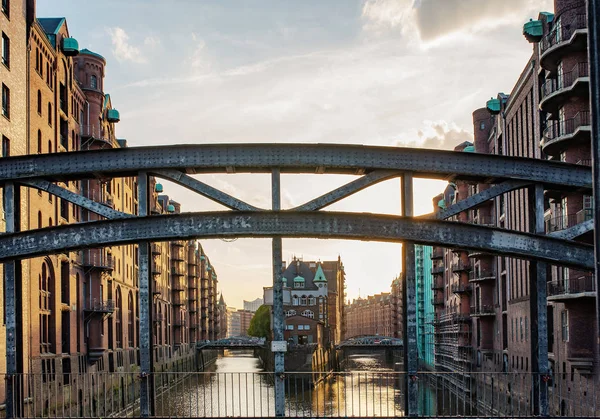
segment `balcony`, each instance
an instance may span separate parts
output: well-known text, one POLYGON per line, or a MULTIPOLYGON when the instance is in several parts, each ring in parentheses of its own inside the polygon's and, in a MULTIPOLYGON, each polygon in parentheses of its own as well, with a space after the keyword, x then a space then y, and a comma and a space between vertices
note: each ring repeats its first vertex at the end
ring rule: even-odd
POLYGON ((465 262, 461 260, 459 260, 459 261, 453 264, 452 267, 452 271, 455 273, 467 272, 471 270, 471 265, 469 262, 465 262))
POLYGON ((583 298, 595 298, 596 294, 596 285, 595 276, 592 274, 587 274, 575 278, 571 278, 567 280, 550 282, 547 285, 547 297, 548 301, 565 302, 572 300, 583 298))
POLYGON ((186 304, 186 302, 185 298, 182 298, 180 294, 174 294, 173 296, 172 305, 175 306, 182 306, 186 304))
POLYGON ((444 298, 442 297, 436 297, 432 299, 432 305, 435 306, 443 306, 444 304, 444 298))
POLYGON ((474 270, 476 271, 471 271, 469 274, 469 282, 480 282, 490 280, 495 280, 496 276, 494 272, 492 271, 484 271, 478 270, 480 271, 474 270))
POLYGON ((547 79, 545 83, 541 86, 541 98, 539 107, 543 111, 551 113, 556 117, 558 114, 558 109, 572 97, 578 97, 585 98, 589 97, 589 66, 587 62, 580 62, 574 66, 571 70, 564 73, 556 78, 547 79))
POLYGON ((172 291, 175 292, 181 292, 185 291, 186 288, 185 287, 180 281, 175 281, 173 285, 172 286, 172 291))
POLYGON ((432 275, 439 275, 444 273, 445 272, 445 268, 443 264, 441 265, 432 267, 431 272, 432 275))
POLYGON ((171 259, 175 261, 183 261, 185 260, 185 256, 183 251, 181 251, 176 248, 174 248, 171 253, 171 259))
POLYGON ((84 308, 84 312, 89 313, 110 314, 115 311, 115 304, 114 300, 107 300, 103 301, 101 300, 93 299, 88 306, 84 308))
POLYGON ((155 243, 152 243, 151 246, 151 251, 153 255, 158 255, 162 254, 162 250, 160 245, 155 243))
POLYGON ((109 254, 105 253, 104 249, 87 249, 82 251, 82 266, 86 268, 93 269, 97 269, 107 271, 114 271, 114 261, 113 257, 109 254))
POLYGON ((152 263, 151 274, 154 275, 161 275, 162 271, 160 264, 152 263))
POLYGON ((567 214, 569 215, 550 217, 545 219, 545 226, 546 234, 567 229, 576 225, 580 224, 593 218, 593 209, 583 209, 574 214, 567 214))
POLYGON ((444 284, 443 280, 439 279, 441 280, 436 280, 432 281, 431 289, 434 290, 443 290, 444 288, 444 284))
POLYGON ((470 294, 472 290, 472 286, 469 284, 454 284, 456 285, 452 285, 451 289, 454 294, 470 294))
POLYGON ((543 131, 542 150, 547 154, 551 156, 559 156, 561 152, 570 147, 584 142, 589 144, 591 136, 591 120, 589 111, 581 111, 572 118, 567 119, 563 121, 555 121, 543 131))
POLYGON ((185 276, 185 273, 184 273, 179 269, 175 267, 172 267, 171 270, 171 274, 172 276, 176 276, 180 277, 181 276, 185 276))
POLYGON ((432 252, 431 254, 431 258, 432 260, 443 259, 444 255, 444 249, 439 247, 435 247, 432 252))
POLYGON ((576 15, 574 20, 567 22, 556 27, 545 36, 542 39, 540 43, 540 63, 541 67, 553 73, 557 71, 558 63, 565 55, 580 51, 585 51, 587 47, 587 38, 588 34, 587 25, 587 16, 584 14, 576 15))
MULTIPOLYGON (((494 217, 482 215, 478 215, 472 222, 474 224, 482 226, 491 227, 495 227, 496 225, 496 220, 494 217)), ((489 200, 485 202, 488 203, 492 203, 495 201, 491 200, 489 200)))
POLYGON ((113 199, 110 193, 103 191, 99 189, 90 189, 85 192, 85 196, 89 199, 102 204, 106 206, 114 209, 115 207, 113 199))
POLYGON ((471 306, 471 317, 491 317, 495 316, 495 311, 492 305, 480 305, 478 306, 471 306))
POLYGON ((80 125, 80 134, 82 141, 82 149, 87 149, 94 145, 99 146, 96 148, 105 148, 108 146, 114 148, 120 148, 116 140, 111 138, 109 133, 105 132, 101 128, 100 124, 96 124, 94 125, 80 125))

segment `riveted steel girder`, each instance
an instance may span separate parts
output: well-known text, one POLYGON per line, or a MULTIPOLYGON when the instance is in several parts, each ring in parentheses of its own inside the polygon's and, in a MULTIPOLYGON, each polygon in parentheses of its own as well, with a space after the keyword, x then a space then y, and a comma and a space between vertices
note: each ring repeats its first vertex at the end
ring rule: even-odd
POLYGON ((549 236, 557 238, 571 240, 594 229, 594 221, 595 220, 591 219, 573 226, 566 229, 550 233, 549 236))
POLYGON ((513 190, 522 188, 528 185, 528 182, 518 181, 506 181, 506 182, 499 184, 477 194, 468 197, 452 205, 445 210, 439 212, 433 215, 439 219, 447 219, 461 212, 481 204, 491 199, 513 190))
POLYGON ((273 211, 255 212, 228 212, 188 213, 101 221, 33 230, 0 236, 0 262, 18 258, 26 258, 84 248, 135 243, 141 240, 160 241, 211 238, 243 237, 258 238, 277 236, 303 238, 344 239, 393 242, 412 241, 417 243, 478 250, 526 259, 535 259, 557 264, 593 270, 593 250, 591 246, 553 238, 461 223, 405 217, 359 213, 273 211))
POLYGON ((280 168, 282 173, 306 173, 355 174, 359 171, 387 170, 410 171, 417 177, 444 178, 451 176, 468 178, 480 182, 498 183, 505 179, 523 180, 542 183, 548 187, 567 187, 592 188, 591 170, 587 167, 543 160, 471 153, 407 148, 348 145, 308 144, 209 144, 205 145, 178 145, 85 151, 39 155, 18 156, 0 159, 0 182, 33 178, 45 178, 51 180, 67 180, 98 176, 135 176, 141 169, 153 174, 159 170, 174 169, 190 173, 247 173, 252 172, 269 173, 274 168, 280 168))
POLYGON ((36 179, 20 182, 24 185, 48 192, 49 193, 74 204, 97 214, 110 219, 121 218, 126 218, 133 217, 134 215, 115 210, 107 206, 87 198, 81 195, 68 190, 45 180, 39 180, 36 179))
POLYGON ((176 170, 165 170, 154 173, 159 177, 172 181, 231 209, 243 211, 256 211, 260 209, 229 195, 186 174, 176 170))
POLYGON ((401 175, 401 172, 384 170, 381 170, 372 172, 329 192, 302 205, 292 209, 296 211, 307 211, 318 210, 330 205, 356 193, 368 187, 381 182, 401 175))

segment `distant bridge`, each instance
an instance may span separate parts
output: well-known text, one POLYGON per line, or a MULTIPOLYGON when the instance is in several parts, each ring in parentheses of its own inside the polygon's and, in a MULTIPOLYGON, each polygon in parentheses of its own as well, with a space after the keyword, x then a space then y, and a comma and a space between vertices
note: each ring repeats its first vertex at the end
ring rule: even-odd
POLYGON ((403 348, 403 343, 402 339, 394 338, 395 337, 380 336, 376 336, 364 336, 354 337, 346 340, 342 342, 336 346, 338 349, 342 349, 346 347, 352 347, 375 348, 386 347, 384 348, 392 347, 403 348))
POLYGON ((198 350, 207 349, 251 349, 266 348, 266 341, 263 339, 239 338, 229 338, 210 342, 198 342, 196 346, 198 350))

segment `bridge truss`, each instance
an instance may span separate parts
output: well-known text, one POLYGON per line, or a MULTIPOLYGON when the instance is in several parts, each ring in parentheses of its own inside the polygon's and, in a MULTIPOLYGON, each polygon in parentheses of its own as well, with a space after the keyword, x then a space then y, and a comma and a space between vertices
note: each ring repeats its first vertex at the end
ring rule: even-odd
MULTIPOLYGON (((142 414, 149 415, 153 413, 152 380, 152 284, 149 266, 150 242, 193 238, 240 237, 272 237, 274 301, 274 339, 283 342, 282 256, 281 237, 331 238, 396 242, 403 243, 405 330, 405 365, 410 376, 417 373, 414 243, 465 248, 533 260, 538 304, 532 304, 532 318, 537 319, 538 329, 537 371, 544 373, 547 369, 546 298, 546 263, 561 264, 589 270, 594 269, 592 247, 560 237, 543 236, 543 191, 570 188, 586 191, 592 188, 592 177, 588 167, 532 159, 403 148, 349 146, 340 145, 252 144, 248 145, 207 145, 116 149, 6 158, 0 161, 0 181, 4 187, 7 233, 0 237, 0 261, 5 262, 7 303, 7 357, 9 374, 17 374, 19 348, 16 338, 21 332, 17 306, 19 261, 24 258, 94 247, 139 243, 140 355, 142 372, 141 399, 142 414), (103 216, 106 220, 17 232, 18 198, 20 186, 41 189, 103 216), (508 191, 526 187, 538 204, 532 207, 531 219, 535 220, 535 234, 500 229, 444 220, 508 191), (445 210, 436 217, 413 217, 413 176, 489 183, 495 186, 445 210), (125 214, 57 186, 54 182, 137 175, 139 211, 137 215, 125 214), (150 216, 149 176, 170 180, 227 207, 230 211, 150 216), (272 173, 272 207, 268 210, 255 207, 193 178, 189 173, 272 173), (328 206, 367 187, 392 178, 401 178, 402 207, 399 216, 321 211, 328 206), (282 210, 280 194, 281 173, 356 174, 357 179, 295 208, 282 210)), ((283 406, 283 352, 275 352, 276 404, 283 406)), ((417 382, 408 380, 407 412, 416 411, 417 382)), ((7 385, 9 394, 19 390, 7 385)))

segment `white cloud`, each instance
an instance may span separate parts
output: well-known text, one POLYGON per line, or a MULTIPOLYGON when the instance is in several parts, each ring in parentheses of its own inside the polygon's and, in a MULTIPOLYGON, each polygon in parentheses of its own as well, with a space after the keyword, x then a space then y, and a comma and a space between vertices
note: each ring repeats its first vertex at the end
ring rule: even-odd
POLYGON ((535 16, 538 12, 552 9, 552 0, 504 0, 500 2, 489 0, 365 0, 362 11, 362 16, 365 21, 364 28, 371 32, 379 33, 391 30, 399 30, 404 34, 419 33, 422 40, 428 41, 456 31, 479 31, 509 24, 516 24, 526 21, 528 17, 535 16))
POLYGON ((146 60, 139 48, 129 43, 129 36, 125 31, 125 30, 119 27, 112 28, 107 28, 107 31, 110 35, 112 39, 113 49, 113 53, 118 61, 129 61, 137 63, 145 63, 146 60))
POLYGON ((200 39, 194 34, 192 34, 192 37, 195 42, 195 47, 193 51, 188 60, 192 68, 196 72, 203 72, 207 71, 210 67, 210 62, 208 58, 205 50, 206 48, 206 44, 204 40, 200 39))
POLYGON ((411 133, 410 135, 404 136, 396 142, 396 146, 409 147, 418 147, 432 149, 452 150, 458 145, 466 141, 473 142, 473 136, 471 132, 460 127, 454 123, 450 123, 443 121, 424 121, 424 126, 415 133, 411 133))
POLYGON ((160 38, 153 36, 149 36, 144 39, 144 45, 150 48, 154 48, 159 46, 161 43, 160 38))

